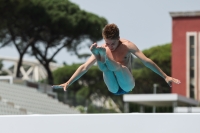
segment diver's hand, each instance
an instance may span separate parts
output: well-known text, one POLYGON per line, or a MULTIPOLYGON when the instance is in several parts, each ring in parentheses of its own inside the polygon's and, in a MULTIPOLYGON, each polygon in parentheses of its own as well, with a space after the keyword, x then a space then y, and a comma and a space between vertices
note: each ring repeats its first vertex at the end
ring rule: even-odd
POLYGON ((52 88, 55 89, 63 89, 65 92, 69 86, 69 83, 67 81, 66 83, 58 85, 53 85, 52 88))
POLYGON ((165 80, 168 84, 171 88, 172 87, 172 83, 180 84, 181 83, 179 79, 176 79, 172 77, 167 76, 165 79, 165 80))

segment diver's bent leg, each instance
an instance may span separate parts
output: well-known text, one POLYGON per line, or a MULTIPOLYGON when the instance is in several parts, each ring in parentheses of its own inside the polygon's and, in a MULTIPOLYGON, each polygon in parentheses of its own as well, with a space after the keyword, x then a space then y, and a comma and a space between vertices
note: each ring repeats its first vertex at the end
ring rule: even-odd
POLYGON ((108 71, 108 69, 105 63, 100 62, 102 61, 97 60, 97 65, 98 67, 102 72, 107 71, 108 71))
POLYGON ((121 68, 115 71, 114 72, 119 85, 124 91, 128 92, 132 90, 135 86, 135 82, 131 72, 129 70, 126 66, 121 65, 121 68))
POLYGON ((105 63, 108 69, 112 71, 115 71, 121 68, 120 64, 113 60, 109 58, 106 54, 106 49, 103 47, 99 47, 95 48, 97 49, 100 55, 101 61, 101 62, 105 63))
POLYGON ((108 69, 112 71, 116 71, 120 69, 121 69, 121 64, 111 59, 109 59, 106 55, 106 58, 105 63, 108 69))
POLYGON ((119 88, 119 86, 115 76, 113 72, 109 70, 105 71, 103 73, 103 78, 105 83, 108 88, 109 91, 113 93, 114 93, 118 92, 119 88))
POLYGON ((134 87, 135 86, 135 82, 131 72, 130 71, 126 66, 124 66, 117 62, 113 60, 108 57, 107 57, 106 53, 106 49, 102 47, 98 47, 97 49, 99 52, 101 58, 101 62, 106 64, 108 70, 103 72, 104 74, 104 80, 108 88, 112 90, 113 88, 113 86, 118 86, 116 90, 115 91, 119 90, 119 87, 125 91, 127 92, 131 91, 134 87))

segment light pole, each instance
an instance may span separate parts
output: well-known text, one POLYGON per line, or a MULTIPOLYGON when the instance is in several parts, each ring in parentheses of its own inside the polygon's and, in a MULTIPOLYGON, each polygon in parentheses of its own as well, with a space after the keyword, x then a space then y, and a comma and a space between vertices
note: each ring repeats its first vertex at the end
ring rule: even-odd
MULTIPOLYGON (((157 90, 158 84, 153 84, 153 92, 155 95, 157 90)), ((156 113, 156 106, 153 106, 153 113, 156 113)))

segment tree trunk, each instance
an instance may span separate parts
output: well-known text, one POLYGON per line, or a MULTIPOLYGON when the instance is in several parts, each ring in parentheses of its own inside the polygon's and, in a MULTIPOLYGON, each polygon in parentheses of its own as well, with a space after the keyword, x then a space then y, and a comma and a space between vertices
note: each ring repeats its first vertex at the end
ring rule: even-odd
POLYGON ((18 78, 20 78, 20 67, 22 66, 23 58, 24 54, 20 54, 20 55, 17 65, 16 75, 14 75, 18 78))
POLYGON ((49 64, 50 63, 46 63, 44 64, 43 64, 47 72, 47 77, 48 75, 47 80, 48 78, 48 83, 49 85, 53 85, 54 83, 53 75, 50 69, 49 64))
POLYGON ((19 56, 20 56, 18 61, 16 75, 14 75, 18 78, 20 78, 20 68, 22 65, 23 60, 23 56, 24 56, 28 48, 32 45, 34 45, 35 41, 34 38, 31 38, 27 44, 23 49, 21 49, 17 46, 19 45, 14 42, 16 41, 13 41, 17 50, 18 50, 19 56))

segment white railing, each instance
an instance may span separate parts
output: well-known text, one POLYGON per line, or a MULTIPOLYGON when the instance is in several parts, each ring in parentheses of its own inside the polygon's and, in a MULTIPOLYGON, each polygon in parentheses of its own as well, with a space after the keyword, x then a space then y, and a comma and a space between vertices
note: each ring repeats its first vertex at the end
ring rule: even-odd
POLYGON ((152 114, 136 113, 132 114, 130 113, 128 114, 82 114, 74 115, 76 114, 71 115, 67 114, 63 115, 32 115, 10 116, 0 116, 0 127, 1 127, 0 131, 3 133, 199 133, 200 131, 199 120, 200 122, 200 114, 188 114, 190 113, 184 114, 173 113, 157 114, 152 114))
MULTIPOLYGON (((39 61, 35 60, 31 60, 23 59, 23 64, 20 68, 20 73, 22 74, 22 78, 23 80, 36 81, 36 82, 45 78, 46 78, 47 74, 45 69, 44 68, 40 63, 39 61), (26 71, 23 65, 27 65, 31 67, 27 70, 26 71)), ((0 60, 7 62, 8 62, 12 63, 14 67, 12 71, 9 70, 4 68, 4 70, 10 74, 11 75, 16 75, 17 65, 18 60, 19 60, 18 58, 10 57, 0 56, 0 60)), ((50 65, 50 67, 51 71, 52 71, 58 68, 59 67, 63 66, 61 65, 59 65, 55 63, 51 62, 50 65)))
POLYGON ((11 76, 0 76, 0 80, 9 80, 9 83, 12 84, 13 84, 13 77, 11 76))

